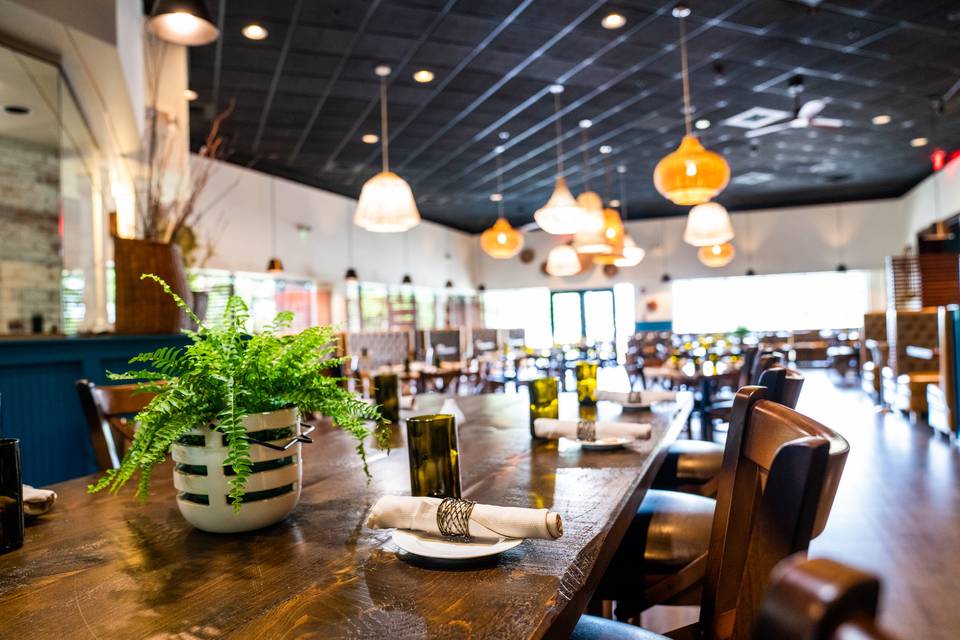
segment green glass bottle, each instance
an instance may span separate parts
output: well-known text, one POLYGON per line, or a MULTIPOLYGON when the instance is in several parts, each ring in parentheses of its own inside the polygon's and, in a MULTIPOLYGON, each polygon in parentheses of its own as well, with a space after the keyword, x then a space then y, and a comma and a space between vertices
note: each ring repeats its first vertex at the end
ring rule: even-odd
POLYGON ((389 423, 397 423, 400 419, 400 400, 399 377, 395 374, 380 374, 375 376, 373 380, 375 401, 379 408, 382 417, 389 423))
POLYGON ((591 406, 596 404, 597 400, 597 381, 598 363, 584 361, 576 363, 576 369, 578 401, 581 405, 591 406))
POLYGON ((528 386, 530 399, 530 436, 536 438, 534 427, 534 421, 538 418, 548 418, 557 419, 559 415, 559 400, 558 396, 559 380, 555 377, 546 377, 530 381, 528 386))
POLYGON ((457 431, 454 416, 445 414, 435 414, 412 417, 407 420, 407 444, 409 455, 411 490, 411 495, 443 498, 448 497, 461 498, 461 483, 457 431))

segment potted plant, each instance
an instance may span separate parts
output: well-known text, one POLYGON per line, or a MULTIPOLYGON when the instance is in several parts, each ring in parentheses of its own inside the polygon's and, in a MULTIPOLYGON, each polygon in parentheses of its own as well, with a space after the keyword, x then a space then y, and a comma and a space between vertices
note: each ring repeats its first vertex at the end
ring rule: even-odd
MULTIPOLYGON (((302 472, 300 442, 309 442, 299 416, 305 412, 320 412, 357 439, 357 451, 368 474, 363 441, 372 433, 368 421, 380 421, 379 411, 339 385, 341 380, 323 374, 341 363, 333 357, 332 327, 312 327, 294 335, 283 335, 294 315, 281 311, 269 327, 251 335, 246 329, 249 309, 239 296, 229 298, 221 325, 208 328, 159 276, 147 273, 140 278, 153 279, 198 326, 197 331, 185 331, 192 341, 186 348, 166 347, 133 357, 130 362, 144 367, 124 373, 108 373, 112 380, 139 380, 143 391, 156 394, 135 418, 139 428, 121 464, 88 488, 92 492, 108 489, 114 493, 139 472, 138 497, 146 501, 152 470, 172 452, 178 508, 186 519, 200 529, 215 532, 249 531, 277 522, 289 514, 299 501, 302 472)), ((374 427, 380 446, 387 447, 390 433, 374 427)))

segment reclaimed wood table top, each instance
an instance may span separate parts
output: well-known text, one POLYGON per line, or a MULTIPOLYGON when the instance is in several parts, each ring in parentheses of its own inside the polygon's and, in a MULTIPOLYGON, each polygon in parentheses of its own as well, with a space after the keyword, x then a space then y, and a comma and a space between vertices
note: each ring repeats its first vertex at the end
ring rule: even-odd
MULTIPOLYGON (((304 445, 303 493, 299 506, 285 521, 257 532, 234 535, 209 534, 192 528, 177 512, 169 466, 155 470, 150 501, 142 507, 133 499, 132 485, 116 496, 87 494, 88 477, 54 485, 60 499, 54 511, 28 524, 24 547, 0 557, 0 638, 17 640, 83 638, 127 639, 220 638, 267 639, 292 638, 515 638, 568 637, 662 461, 665 450, 681 430, 693 403, 689 393, 681 393, 675 403, 661 403, 651 412, 623 414, 620 419, 653 423, 652 437, 613 452, 583 451, 573 442, 535 442, 529 439, 526 394, 498 394, 455 398, 466 418, 459 430, 464 497, 491 504, 552 508, 564 518, 564 536, 556 541, 530 540, 492 560, 473 565, 439 566, 397 552, 389 530, 370 530, 363 525, 369 509, 380 495, 409 493, 409 476, 403 426, 394 426, 391 453, 368 447, 372 481, 364 477, 349 436, 328 427, 318 428, 313 445, 304 445)), ((415 415, 439 410, 443 396, 419 396, 415 415)), ((576 418, 576 398, 563 393, 560 416, 576 418)), ((600 418, 615 418, 620 407, 600 402, 600 418)))

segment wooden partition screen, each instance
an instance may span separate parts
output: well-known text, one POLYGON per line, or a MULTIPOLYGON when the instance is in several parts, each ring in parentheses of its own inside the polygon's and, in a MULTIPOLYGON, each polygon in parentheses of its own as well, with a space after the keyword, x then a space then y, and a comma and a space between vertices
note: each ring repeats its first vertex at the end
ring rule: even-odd
POLYGON ((923 307, 934 307, 960 303, 960 255, 953 253, 927 253, 918 255, 921 290, 921 303, 923 307))
POLYGON ((886 260, 886 271, 888 308, 895 309, 918 310, 922 308, 921 293, 921 275, 917 255, 904 255, 902 256, 888 256, 886 260))

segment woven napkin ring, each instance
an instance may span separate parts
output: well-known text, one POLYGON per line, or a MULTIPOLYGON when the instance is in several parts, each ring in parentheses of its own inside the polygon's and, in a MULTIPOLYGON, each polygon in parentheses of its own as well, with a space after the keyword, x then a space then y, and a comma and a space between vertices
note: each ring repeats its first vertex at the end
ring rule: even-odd
POLYGON ((469 522, 475 503, 474 501, 456 498, 444 498, 437 509, 437 525, 442 536, 467 540, 471 538, 469 531, 469 522))
POLYGON ((628 396, 628 403, 642 403, 642 392, 638 391, 631 391, 628 396))
POLYGON ((592 442, 596 440, 596 421, 579 421, 577 425, 577 438, 582 441, 592 442))

